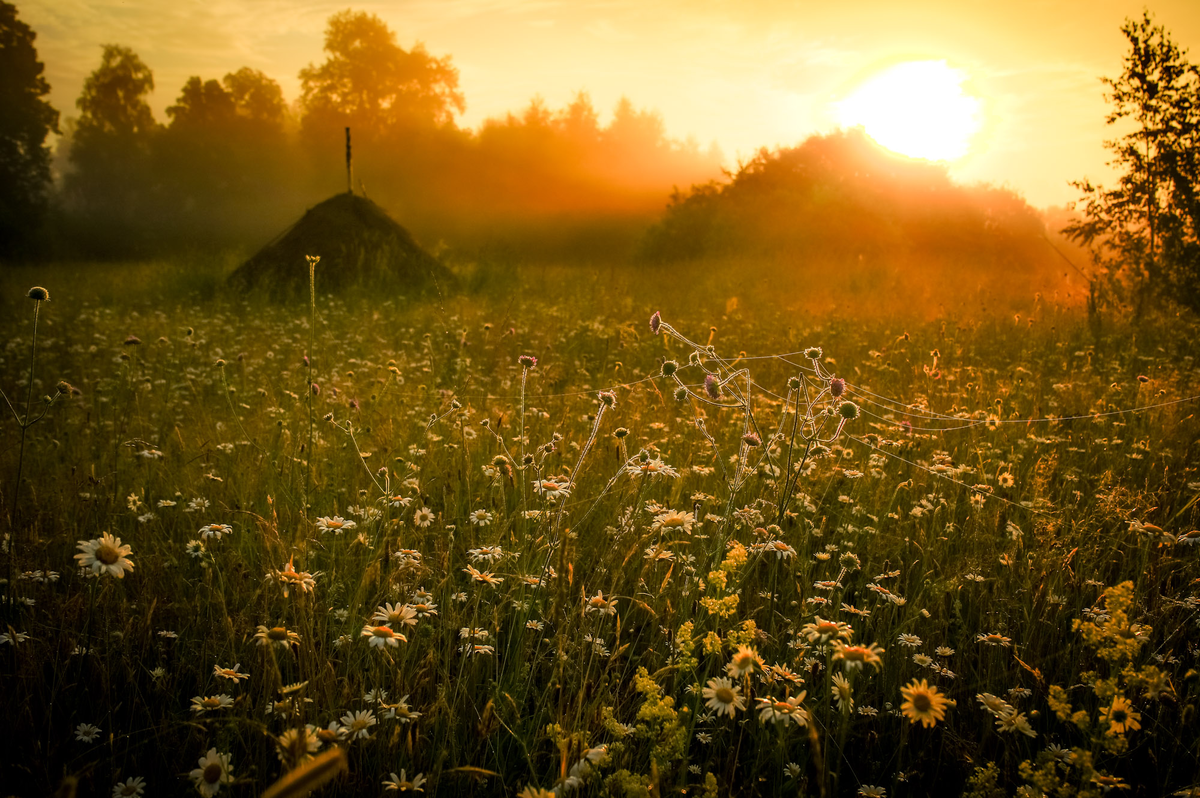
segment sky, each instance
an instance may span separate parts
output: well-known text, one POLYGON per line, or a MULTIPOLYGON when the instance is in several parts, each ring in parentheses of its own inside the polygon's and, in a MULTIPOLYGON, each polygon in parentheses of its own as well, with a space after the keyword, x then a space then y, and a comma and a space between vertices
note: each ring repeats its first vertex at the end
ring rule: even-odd
MULTIPOLYGON (((964 157, 949 164, 955 179, 1010 187, 1038 207, 1066 204, 1079 196, 1069 181, 1086 178, 1105 185, 1114 179, 1103 142, 1120 132, 1107 124, 1102 76, 1118 77, 1127 45, 1119 26, 1147 9, 1194 61, 1200 61, 1200 1, 1172 0, 1147 4, 1117 0, 918 0, 850 0, 841 3, 747 0, 363 0, 348 7, 380 16, 407 50, 420 41, 433 56, 451 56, 467 106, 458 124, 474 128, 487 118, 520 111, 537 95, 552 108, 563 108, 580 90, 588 92, 603 121, 622 96, 662 115, 669 136, 719 145, 731 169, 763 147, 790 146, 839 126, 838 104, 879 71, 907 60, 941 60, 966 77, 962 89, 980 99, 983 125, 964 157)), ((98 66, 103 44, 129 45, 155 73, 156 91, 149 100, 160 122, 190 75, 214 79, 248 65, 278 80, 289 102, 299 95, 298 71, 321 60, 325 22, 347 3, 304 0, 15 0, 21 19, 34 28, 54 106, 69 118, 87 75, 98 66)))

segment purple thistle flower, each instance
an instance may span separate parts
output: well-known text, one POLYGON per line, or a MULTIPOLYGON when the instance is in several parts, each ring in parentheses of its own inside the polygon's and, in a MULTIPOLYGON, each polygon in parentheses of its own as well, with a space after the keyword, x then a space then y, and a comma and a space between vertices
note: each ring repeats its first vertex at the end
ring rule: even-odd
POLYGON ((529 355, 521 355, 518 359, 519 364, 526 369, 530 369, 536 366, 537 361, 536 357, 529 355))
POLYGON ((657 310, 650 318, 650 328, 653 334, 659 334, 661 326, 661 321, 660 314, 657 310))
POLYGON ((718 378, 713 374, 708 374, 705 379, 704 388, 709 397, 715 400, 719 399, 721 395, 721 387, 718 378))
POLYGON ((761 445, 761 440, 758 435, 750 431, 749 433, 745 434, 742 439, 745 444, 750 447, 756 447, 761 445))
POLYGON ((839 398, 845 393, 845 382, 844 378, 834 377, 830 379, 829 388, 833 398, 839 398))

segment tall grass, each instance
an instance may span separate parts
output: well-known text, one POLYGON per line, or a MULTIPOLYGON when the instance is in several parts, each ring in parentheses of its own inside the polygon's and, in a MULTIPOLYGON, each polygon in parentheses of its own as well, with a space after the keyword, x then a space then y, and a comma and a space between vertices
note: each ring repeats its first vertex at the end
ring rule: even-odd
MULTIPOLYGON (((0 649, 0 695, 14 714, 3 730, 3 783, 17 794, 47 794, 69 777, 98 794, 143 778, 148 792, 182 793, 195 783, 255 795, 318 749, 344 748, 348 772, 321 790, 346 795, 419 785, 427 792, 662 794, 685 790, 745 794, 953 794, 998 785, 1091 794, 1115 779, 1149 796, 1195 784, 1196 598, 1195 339, 1168 323, 1118 330, 1096 341, 1073 310, 1034 300, 1032 315, 919 318, 799 314, 785 297, 731 297, 716 274, 690 288, 635 275, 529 281, 497 303, 479 295, 426 304, 381 297, 314 297, 307 309, 132 285, 116 304, 89 299, 85 279, 57 291, 52 271, 39 277, 56 295, 43 312, 38 371, 79 386, 28 435, 29 547, 7 549, 16 607, 0 649), (131 546, 134 568, 120 579, 81 572, 71 557, 107 531, 131 546), (911 691, 955 702, 929 727, 903 708, 911 691), (845 643, 883 648, 879 667, 847 668, 845 643), (1130 701, 1141 728, 1112 731, 1117 696, 1130 701), (760 710, 791 697, 796 709, 764 723, 760 710), (668 335, 646 323, 661 308, 668 335), (321 302, 321 335, 310 317, 321 302)), ((31 341, 16 314, 4 313, 4 391, 46 392, 24 369, 31 341)), ((3 496, 12 495, 19 427, 4 425, 3 496)))

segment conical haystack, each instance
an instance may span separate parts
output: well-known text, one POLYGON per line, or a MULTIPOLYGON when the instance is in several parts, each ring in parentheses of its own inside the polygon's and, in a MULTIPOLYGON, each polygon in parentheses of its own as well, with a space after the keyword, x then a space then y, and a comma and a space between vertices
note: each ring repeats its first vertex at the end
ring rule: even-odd
POLYGON ((445 288, 454 278, 448 269, 416 243, 407 230, 390 218, 383 209, 368 199, 351 193, 336 195, 312 208, 289 229, 264 247, 235 271, 228 280, 235 285, 246 288, 264 289, 274 295, 307 294, 308 273, 306 256, 320 256, 316 282, 319 290, 335 290, 350 286, 386 287, 419 290, 436 285, 445 288))

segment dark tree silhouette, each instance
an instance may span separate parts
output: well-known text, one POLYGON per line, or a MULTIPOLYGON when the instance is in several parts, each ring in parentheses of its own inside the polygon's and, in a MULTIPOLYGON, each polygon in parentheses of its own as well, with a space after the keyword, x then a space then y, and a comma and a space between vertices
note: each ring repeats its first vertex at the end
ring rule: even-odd
POLYGON ((43 75, 43 65, 38 59, 34 43, 36 35, 29 26, 19 20, 15 6, 0 0, 0 255, 10 256, 27 248, 41 224, 48 205, 50 181, 50 152, 44 141, 51 132, 58 132, 58 113, 44 98, 51 90, 43 75))
POLYGON ((282 129, 286 116, 286 108, 280 84, 260 71, 244 67, 235 72, 225 75, 222 82, 226 91, 232 99, 238 116, 242 119, 265 128, 282 129))
POLYGON ((180 239, 195 238, 200 231, 209 243, 251 232, 245 228, 274 217, 264 210, 294 182, 287 179, 287 159, 296 155, 290 151, 285 130, 285 107, 279 85, 259 71, 245 68, 225 76, 221 82, 193 76, 186 82, 175 104, 166 109, 171 122, 155 142, 155 166, 165 217, 162 232, 165 236, 180 239))
POLYGON ((1130 45, 1119 78, 1102 78, 1111 91, 1105 96, 1112 106, 1107 123, 1133 122, 1135 130, 1105 144, 1116 155, 1111 163, 1124 171, 1114 187, 1106 189, 1085 180, 1072 183, 1083 192, 1083 218, 1063 229, 1066 235, 1089 246, 1102 272, 1095 285, 1130 300, 1137 315, 1151 299, 1169 297, 1200 313, 1200 196, 1200 69, 1191 64, 1163 27, 1155 25, 1148 11, 1140 20, 1127 20, 1121 29, 1130 45))
POLYGON ((1028 268, 1044 255, 1043 227, 1036 211, 1007 191, 984 187, 965 188, 951 181, 944 166, 891 154, 869 140, 860 129, 811 137, 797 147, 760 151, 725 182, 711 182, 674 195, 661 221, 651 229, 643 244, 643 255, 653 261, 676 261, 711 256, 777 256, 808 262, 873 264, 895 263, 907 255, 968 264, 975 270, 1028 268))
POLYGON ((145 231, 151 205, 151 143, 158 128, 145 97, 154 89, 153 73, 131 49, 118 45, 104 45, 101 65, 89 76, 77 104, 81 114, 75 127, 70 154, 71 172, 65 177, 67 200, 85 222, 93 238, 92 246, 102 249, 136 243, 129 236, 135 231, 145 231))
POLYGON ((466 104, 458 88, 458 72, 448 57, 434 58, 419 44, 407 52, 397 44, 395 35, 382 20, 372 14, 347 10, 331 16, 326 30, 324 48, 327 55, 324 64, 308 66, 300 72, 302 88, 301 104, 303 129, 307 136, 322 141, 330 131, 339 132, 344 126, 352 126, 357 137, 378 138, 394 128, 404 128, 452 125, 455 112, 462 113, 466 104))

